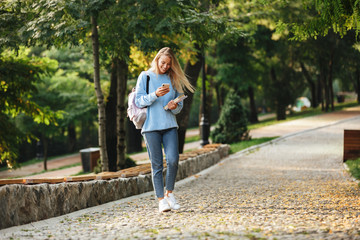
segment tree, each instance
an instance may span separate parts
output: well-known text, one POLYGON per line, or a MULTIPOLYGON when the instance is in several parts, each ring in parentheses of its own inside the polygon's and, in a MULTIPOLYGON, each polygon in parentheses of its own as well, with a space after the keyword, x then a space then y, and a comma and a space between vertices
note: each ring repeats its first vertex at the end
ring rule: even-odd
MULTIPOLYGON (((108 149, 112 156, 117 155, 117 164, 120 169, 126 167, 126 160, 125 156, 126 144, 126 110, 127 82, 129 70, 131 47, 134 46, 148 54, 156 50, 165 45, 175 47, 175 44, 170 37, 180 32, 177 29, 179 25, 175 17, 180 10, 180 4, 176 1, 168 1, 164 3, 161 1, 130 1, 120 1, 112 8, 104 12, 104 21, 99 23, 105 34, 99 39, 111 58, 112 66, 112 74, 111 95, 108 104, 109 109, 114 109, 115 101, 117 104, 117 118, 116 122, 108 121, 112 129, 116 129, 116 149, 108 149)), ((115 139, 114 134, 110 134, 109 139, 111 146, 115 146, 115 139)), ((109 110, 108 114, 111 114, 109 110)))
POLYGON ((230 88, 239 90, 243 95, 247 94, 250 102, 250 122, 254 123, 258 122, 257 113, 254 96, 254 89, 258 83, 259 75, 261 72, 257 63, 257 59, 252 56, 253 52, 254 46, 251 46, 251 40, 238 33, 230 33, 218 42, 217 46, 218 66, 218 77, 222 82, 227 84, 230 88))
POLYGON ((290 32, 294 34, 294 39, 302 40, 312 38, 316 38, 320 36, 326 36, 329 32, 330 28, 335 33, 340 35, 342 37, 350 31, 355 30, 355 39, 359 39, 360 21, 360 1, 345 1, 323 0, 317 0, 315 1, 307 0, 302 2, 303 8, 312 14, 295 22, 293 21, 279 21, 278 26, 282 29, 286 26, 290 32))
MULTIPOLYGON (((184 102, 182 111, 176 116, 179 127, 178 130, 179 148, 179 152, 182 153, 184 149, 186 132, 188 125, 190 112, 194 94, 190 92, 185 93, 189 97, 184 102)), ((197 80, 199 76, 202 66, 203 56, 200 49, 199 45, 195 45, 196 53, 194 59, 190 60, 187 61, 184 69, 184 73, 185 73, 190 83, 194 86, 196 86, 197 80)))
MULTIPOLYGON (((223 18, 217 15, 217 8, 220 1, 194 1, 194 2, 183 8, 182 22, 184 25, 183 31, 189 34, 190 41, 195 44, 189 48, 193 53, 191 58, 187 60, 184 71, 192 85, 196 87, 197 80, 203 65, 203 62, 205 54, 205 50, 210 40, 217 38, 225 32, 226 23, 226 18, 223 18)), ((178 134, 179 138, 179 149, 180 153, 183 152, 185 140, 186 131, 188 124, 190 111, 193 99, 193 93, 187 92, 186 94, 188 97, 184 104, 183 108, 180 114, 177 115, 177 120, 179 124, 178 134)))
POLYGON ((262 48, 262 54, 260 58, 261 63, 264 67, 265 71, 262 82, 266 98, 269 100, 269 105, 275 109, 277 120, 281 120, 286 119, 286 111, 288 106, 294 103, 295 99, 301 95, 305 89, 302 76, 298 70, 299 68, 297 61, 297 57, 295 53, 298 46, 294 42, 290 42, 283 38, 272 40, 272 31, 263 26, 259 26, 258 34, 263 35, 259 39, 258 46, 262 48))
POLYGON ((38 44, 46 46, 51 46, 78 45, 87 40, 87 33, 91 31, 91 37, 93 45, 94 67, 94 79, 95 91, 98 99, 99 131, 99 137, 100 153, 103 164, 104 171, 108 171, 108 159, 106 150, 105 131, 105 108, 104 101, 100 83, 100 76, 99 71, 100 67, 99 60, 99 49, 97 25, 97 17, 100 12, 112 5, 116 1, 108 0, 104 0, 79 2, 70 2, 62 0, 51 1, 45 0, 27 1, 21 4, 16 5, 25 15, 25 25, 20 29, 19 34, 23 43, 29 46, 33 46, 38 44))
POLYGON ((42 123, 46 125, 53 124, 57 125, 56 120, 60 115, 51 111, 47 107, 42 107, 35 103, 32 98, 37 90, 35 85, 40 79, 42 75, 53 71, 53 67, 49 61, 47 63, 44 59, 34 58, 31 59, 23 55, 16 57, 12 57, 10 52, 0 54, 0 57, 0 116, 0 124, 1 128, 0 137, 0 163, 6 161, 9 168, 17 167, 18 146, 22 139, 26 139, 29 141, 37 138, 29 132, 21 132, 15 124, 13 119, 20 114, 24 114, 30 117, 37 123, 42 123))
POLYGON ((357 102, 360 103, 360 50, 358 42, 354 44, 354 37, 355 31, 348 33, 340 42, 341 46, 339 46, 340 51, 339 52, 338 62, 340 66, 338 71, 335 72, 335 76, 343 81, 341 82, 343 91, 347 91, 354 90, 357 94, 357 102))
POLYGON ((211 136, 214 142, 219 143, 228 143, 228 144, 236 142, 240 142, 248 137, 247 122, 247 117, 244 108, 241 103, 241 99, 235 91, 231 91, 227 95, 224 106, 221 112, 220 117, 218 121, 215 126, 215 129, 211 132, 211 136))
POLYGON ((100 71, 99 42, 97 18, 98 14, 95 10, 90 17, 92 26, 91 29, 91 33, 94 64, 94 80, 95 90, 97 98, 98 109, 99 127, 99 140, 100 154, 102 162, 102 171, 108 171, 109 169, 106 141, 106 124, 105 105, 104 98, 100 83, 100 71))
MULTIPOLYGON (((55 141, 63 148, 63 153, 67 152, 72 153, 79 149, 80 145, 77 141, 76 128, 79 128, 82 121, 91 121, 93 122, 97 119, 93 117, 97 110, 95 104, 95 99, 93 96, 93 84, 91 84, 85 79, 80 78, 76 72, 69 72, 65 74, 63 70, 59 69, 55 75, 50 78, 43 78, 41 83, 37 84, 38 94, 34 95, 34 100, 41 106, 50 108, 53 111, 61 111, 63 114, 63 118, 58 120, 58 127, 42 125, 31 129, 36 129, 36 131, 33 130, 34 134, 39 135, 44 149, 44 153, 43 157, 45 163, 48 156, 48 147, 51 147, 51 143, 55 141), (67 140, 65 144, 62 144, 58 141, 63 138, 67 140)), ((87 129, 89 136, 91 128, 87 129)))

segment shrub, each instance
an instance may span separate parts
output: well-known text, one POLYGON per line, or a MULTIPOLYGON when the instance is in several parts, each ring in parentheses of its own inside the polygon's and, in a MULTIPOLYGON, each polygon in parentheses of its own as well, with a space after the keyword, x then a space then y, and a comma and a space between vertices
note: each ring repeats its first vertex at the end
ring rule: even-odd
POLYGON ((215 126, 215 129, 211 133, 211 137, 213 142, 220 143, 230 143, 239 142, 248 137, 247 122, 247 118, 245 110, 241 103, 241 99, 239 95, 237 95, 235 91, 230 91, 227 96, 224 104, 218 121, 215 126))

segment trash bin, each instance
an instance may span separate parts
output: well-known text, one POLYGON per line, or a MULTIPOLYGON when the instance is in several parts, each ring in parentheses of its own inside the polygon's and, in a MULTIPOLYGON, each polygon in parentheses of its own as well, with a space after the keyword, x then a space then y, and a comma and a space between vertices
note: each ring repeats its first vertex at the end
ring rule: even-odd
POLYGON ((83 168, 83 172, 92 172, 97 165, 97 162, 100 157, 100 148, 86 148, 88 149, 84 149, 80 150, 82 166, 83 168))
POLYGON ((339 94, 335 97, 337 97, 337 102, 339 103, 343 103, 345 100, 345 95, 341 94, 339 94))

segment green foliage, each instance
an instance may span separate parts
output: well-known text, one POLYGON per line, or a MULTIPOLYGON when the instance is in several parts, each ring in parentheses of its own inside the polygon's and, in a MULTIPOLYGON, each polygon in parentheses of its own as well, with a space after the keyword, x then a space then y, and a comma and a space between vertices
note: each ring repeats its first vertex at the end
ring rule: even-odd
POLYGON ((58 154, 60 149, 62 153, 74 151, 81 147, 87 147, 88 142, 81 142, 81 138, 85 133, 87 136, 96 134, 96 130, 91 128, 97 120, 97 111, 96 98, 94 92, 94 86, 91 81, 91 61, 82 47, 74 47, 70 48, 53 49, 40 53, 40 55, 55 58, 58 62, 59 68, 54 75, 43 77, 41 82, 35 84, 38 91, 34 99, 39 106, 46 106, 53 111, 62 112, 63 116, 58 122, 58 127, 43 125, 34 128, 34 123, 29 119, 23 119, 17 124, 37 135, 42 137, 42 141, 49 140, 49 157, 53 154, 58 154), (69 139, 69 128, 73 128, 74 132, 71 139, 69 139), (84 123, 89 123, 90 126, 85 126, 84 123), (90 78, 85 80, 82 76, 90 78), (71 140, 72 145, 68 144, 71 140), (51 145, 57 142, 55 146, 51 145))
POLYGON ((218 42, 216 47, 217 51, 217 61, 218 65, 217 68, 218 72, 216 78, 222 82, 227 84, 231 88, 239 90, 237 91, 247 92, 249 86, 254 86, 257 82, 258 76, 261 72, 257 63, 257 61, 253 55, 252 45, 248 37, 243 36, 236 34, 227 34, 218 42))
POLYGON ((270 73, 271 77, 266 81, 264 81, 265 95, 269 101, 270 106, 275 109, 277 116, 277 120, 282 120, 286 118, 285 112, 288 105, 293 104, 296 98, 303 92, 304 87, 300 73, 298 73, 292 68, 287 66, 280 63, 271 68, 270 73))
POLYGON ((53 1, 43 0, 38 0, 36 1, 27 1, 27 4, 22 5, 22 10, 29 16, 34 16, 26 22, 26 24, 19 33, 29 46, 40 44, 47 47, 54 46, 61 46, 68 43, 75 45, 80 44, 85 37, 90 25, 90 18, 88 17, 84 18, 85 14, 89 12, 89 8, 94 8, 93 4, 87 4, 84 2, 57 0, 53 1))
MULTIPOLYGON (((136 162, 128 156, 127 156, 125 160, 125 165, 120 167, 122 168, 120 169, 124 169, 133 167, 137 166, 136 162)), ((95 174, 101 173, 102 171, 102 164, 101 159, 98 159, 97 164, 97 166, 95 166, 93 171, 94 171, 95 174)))
POLYGON ((57 125, 56 119, 60 117, 60 113, 53 112, 46 106, 42 107, 33 100, 33 95, 37 93, 36 84, 44 74, 52 72, 56 64, 48 59, 29 58, 22 54, 16 57, 12 56, 11 52, 5 52, 0 57, 0 126, 0 163, 6 162, 10 168, 16 166, 16 159, 18 152, 18 145, 22 139, 29 141, 35 136, 28 132, 22 132, 16 125, 14 119, 22 113, 33 119, 36 123, 48 125, 52 124, 57 125))
POLYGON ((24 13, 20 10, 21 2, 19 1, 0 1, 0 33, 1 31, 0 39, 0 52, 5 47, 10 47, 14 49, 18 48, 21 41, 21 39, 18 33, 18 29, 24 26, 25 22, 24 13))
POLYGON ((197 42, 201 46, 206 46, 209 40, 216 39, 225 33, 226 29, 226 24, 228 19, 219 15, 216 8, 208 3, 203 2, 202 1, 200 5, 198 1, 188 1, 190 2, 186 5, 182 2, 182 13, 180 16, 179 21, 183 24, 185 32, 190 34, 192 40, 197 42))
MULTIPOLYGON (((285 21, 279 20, 277 25, 279 32, 290 31, 293 35, 292 40, 305 40, 311 38, 317 38, 320 36, 326 36, 331 28, 336 33, 343 37, 349 32, 355 30, 356 34, 354 39, 359 39, 360 23, 360 1, 356 0, 351 1, 329 0, 304 0, 306 1, 301 1, 302 7, 308 14, 297 21, 285 21)), ((292 2, 290 1, 284 5, 287 6, 292 2)))
POLYGON ((247 123, 247 117, 244 108, 241 103, 241 98, 232 90, 227 96, 218 121, 216 124, 215 128, 211 133, 211 137, 213 142, 220 143, 232 143, 241 141, 248 136, 247 123))
POLYGON ((353 160, 347 160, 346 163, 352 176, 355 178, 360 180, 360 158, 353 160))

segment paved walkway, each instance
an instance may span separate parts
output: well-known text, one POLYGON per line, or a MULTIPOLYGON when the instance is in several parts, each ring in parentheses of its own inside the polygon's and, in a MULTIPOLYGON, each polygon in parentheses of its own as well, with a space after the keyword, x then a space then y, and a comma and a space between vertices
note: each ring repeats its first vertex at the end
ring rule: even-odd
POLYGON ((317 118, 313 118, 315 129, 289 133, 282 137, 251 151, 233 154, 217 165, 177 184, 176 195, 182 207, 179 211, 174 211, 163 214, 157 213, 157 203, 151 192, 51 219, 18 227, 0 230, 1 239, 126 239, 295 239, 360 239, 360 193, 358 184, 353 181, 344 169, 342 161, 343 147, 343 129, 360 129, 360 111, 356 117, 338 119, 330 121, 323 120, 323 124, 316 125, 317 118))

